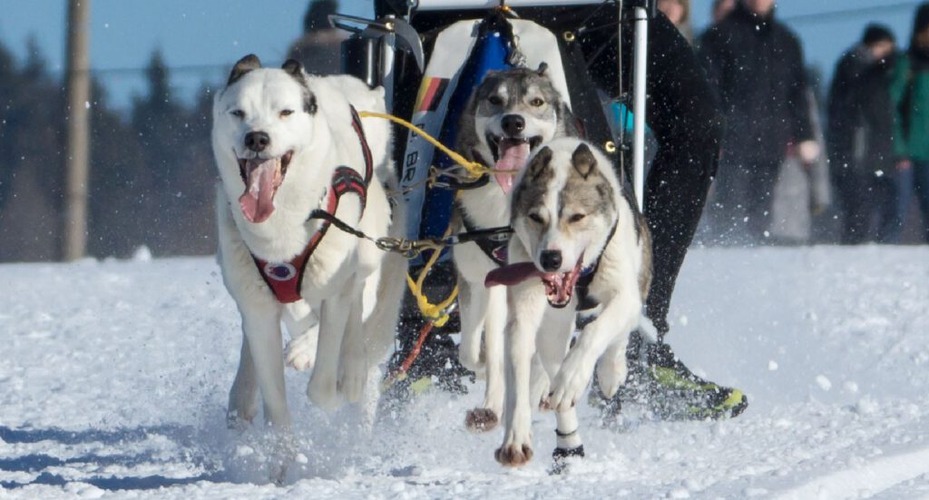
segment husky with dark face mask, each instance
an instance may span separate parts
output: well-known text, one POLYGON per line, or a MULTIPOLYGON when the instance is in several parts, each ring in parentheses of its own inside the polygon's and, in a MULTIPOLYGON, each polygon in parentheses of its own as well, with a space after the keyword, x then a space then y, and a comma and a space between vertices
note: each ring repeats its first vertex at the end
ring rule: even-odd
MULTIPOLYGON (((456 217, 460 230, 471 231, 509 225, 509 197, 515 178, 524 166, 530 153, 542 144, 555 138, 576 135, 574 120, 566 103, 548 75, 544 64, 537 70, 522 68, 490 72, 475 90, 460 120, 455 150, 469 159, 493 167, 497 172, 458 192, 456 217)), ((485 431, 494 428, 501 414, 504 394, 502 334, 506 319, 505 291, 499 288, 487 289, 483 285, 486 274, 506 262, 507 240, 503 238, 494 240, 482 240, 457 246, 453 253, 459 274, 462 337, 459 356, 464 366, 486 377, 486 392, 482 407, 469 411, 465 424, 472 430, 485 431)), ((548 385, 543 377, 536 380, 535 392, 541 395, 548 385)))
POLYGON ((580 401, 596 369, 602 392, 611 397, 627 377, 626 352, 629 334, 645 321, 641 311, 651 279, 651 247, 648 229, 631 196, 619 183, 611 162, 593 145, 571 137, 548 142, 532 155, 513 193, 511 222, 514 232, 509 244, 509 264, 488 274, 487 286, 506 284, 507 295, 508 319, 506 339, 506 428, 503 445, 496 452, 497 461, 508 466, 521 466, 532 457, 531 415, 535 401, 530 386, 532 361, 537 352, 552 383, 547 402, 557 415, 555 462, 570 456, 583 456, 575 405, 580 401), (572 347, 570 342, 576 326, 581 329, 572 347))

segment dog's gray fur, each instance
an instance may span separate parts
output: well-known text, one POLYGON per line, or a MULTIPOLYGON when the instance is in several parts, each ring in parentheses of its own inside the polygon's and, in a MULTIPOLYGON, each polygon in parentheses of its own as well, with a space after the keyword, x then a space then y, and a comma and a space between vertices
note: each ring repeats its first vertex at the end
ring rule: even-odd
POLYGON ((456 150, 473 160, 492 163, 497 160, 494 143, 488 143, 488 133, 498 138, 507 136, 502 127, 502 117, 514 114, 522 115, 528 125, 524 136, 528 139, 537 138, 542 143, 554 138, 579 135, 574 118, 564 99, 554 86, 546 71, 547 66, 543 64, 538 69, 518 68, 489 72, 475 90, 459 122, 456 150))
MULTIPOLYGON (((535 147, 554 138, 577 134, 573 116, 561 95, 554 86, 544 64, 537 70, 522 68, 490 72, 475 90, 459 122, 456 150, 467 158, 491 166, 497 161, 498 142, 502 139, 525 141, 535 147), (503 125, 504 120, 513 120, 515 116, 522 120, 524 127, 519 134, 508 134, 503 125)), ((504 374, 502 337, 506 318, 505 291, 501 288, 484 288, 484 276, 498 266, 474 242, 456 246, 454 255, 459 274, 462 334, 459 358, 463 365, 486 377, 485 399, 481 407, 468 412, 465 425, 473 431, 487 431, 496 425, 503 408, 504 374)), ((498 182, 512 183, 512 174, 509 178, 491 175, 484 186, 459 191, 456 215, 459 229, 467 219, 469 229, 485 229, 509 225, 509 202, 507 193, 498 182)), ((541 368, 537 365, 538 377, 533 389, 539 400, 549 384, 541 368)))
POLYGON ((575 408, 590 380, 595 366, 603 392, 611 397, 626 378, 626 349, 629 333, 644 321, 641 312, 651 277, 651 254, 649 233, 643 217, 623 191, 610 161, 595 147, 577 138, 557 139, 537 150, 513 194, 511 222, 515 232, 510 242, 510 263, 531 262, 544 279, 530 278, 508 289, 506 408, 506 430, 503 445, 497 450, 496 459, 506 466, 520 466, 532 457, 531 417, 533 401, 530 385, 530 369, 533 356, 537 351, 552 382, 548 405, 557 412, 558 449, 566 453, 581 447, 575 408), (570 279, 582 275, 582 269, 594 272, 582 292, 598 305, 569 350, 581 289, 570 279))

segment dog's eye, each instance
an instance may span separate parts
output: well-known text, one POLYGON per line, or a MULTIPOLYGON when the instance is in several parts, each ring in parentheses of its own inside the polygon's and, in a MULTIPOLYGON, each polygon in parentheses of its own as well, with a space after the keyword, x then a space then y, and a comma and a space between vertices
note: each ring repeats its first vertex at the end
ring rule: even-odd
POLYGON ((540 224, 544 224, 544 220, 542 216, 538 213, 533 212, 528 215, 529 219, 536 223, 540 224))
POLYGON ((243 110, 239 109, 235 109, 230 112, 233 116, 239 119, 244 119, 245 117, 245 113, 243 110))
POLYGON ((496 95, 495 95, 488 97, 488 100, 490 104, 495 106, 499 106, 503 104, 503 101, 501 97, 496 95))
POLYGON ((530 105, 534 107, 541 107, 545 103, 543 99, 539 98, 532 98, 534 99, 530 100, 530 105))
POLYGON ((287 117, 293 114, 294 112, 294 110, 289 109, 285 109, 280 112, 280 117, 283 118, 287 117))
POLYGON ((576 214, 572 214, 569 218, 569 223, 575 223, 580 221, 586 217, 586 214, 580 213, 574 213, 576 214))

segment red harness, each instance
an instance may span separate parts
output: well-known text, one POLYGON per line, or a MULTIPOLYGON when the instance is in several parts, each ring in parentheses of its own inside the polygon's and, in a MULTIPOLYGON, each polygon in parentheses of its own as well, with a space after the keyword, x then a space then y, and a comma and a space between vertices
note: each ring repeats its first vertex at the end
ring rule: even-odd
MULTIPOLYGON (((323 219, 319 229, 314 233, 301 253, 288 262, 278 263, 268 262, 252 255, 260 274, 280 303, 291 303, 302 299, 300 292, 305 269, 310 257, 318 246, 331 224, 328 220, 323 219)), ((334 216, 337 210, 340 197, 346 193, 354 193, 359 196, 363 214, 366 203, 367 187, 373 176, 373 161, 371 152, 365 137, 359 116, 355 109, 351 106, 352 126, 359 138, 365 162, 365 173, 363 178, 355 169, 344 165, 337 167, 333 175, 328 193, 325 211, 334 216)))

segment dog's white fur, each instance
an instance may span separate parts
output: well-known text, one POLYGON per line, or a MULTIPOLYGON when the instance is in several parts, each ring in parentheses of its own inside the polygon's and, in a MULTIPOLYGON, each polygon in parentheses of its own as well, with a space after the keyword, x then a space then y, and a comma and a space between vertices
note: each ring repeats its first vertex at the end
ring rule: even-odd
POLYGON ((514 194, 512 224, 515 231, 509 247, 510 263, 531 261, 537 269, 544 270, 542 255, 543 251, 559 251, 563 259, 558 272, 568 272, 580 258, 585 269, 600 260, 588 291, 600 302, 599 315, 580 332, 573 347, 569 348, 575 320, 576 292, 567 306, 559 309, 549 306, 545 287, 539 278, 531 278, 507 289, 509 318, 505 340, 507 365, 505 427, 504 443, 496 452, 497 460, 508 467, 522 465, 532 457, 531 415, 536 402, 530 397, 530 368, 533 356, 537 351, 552 382, 549 403, 556 413, 559 449, 569 450, 581 447, 575 405, 581 398, 596 366, 601 387, 607 396, 612 396, 624 381, 627 373, 625 353, 629 334, 642 320, 641 311, 650 275, 650 241, 643 220, 621 188, 609 160, 593 146, 587 145, 596 160, 596 169, 612 189, 612 204, 576 203, 571 198, 577 195, 579 178, 572 163, 572 155, 584 142, 573 137, 552 141, 535 152, 514 194), (539 199, 521 203, 519 190, 532 183, 545 183, 536 187, 539 199), (546 168, 539 160, 547 149, 552 153, 546 168), (615 231, 610 238, 610 225, 615 224, 615 231))
MULTIPOLYGON (((345 164, 363 176, 365 170, 361 144, 352 126, 350 104, 360 111, 385 112, 384 90, 371 90, 361 81, 350 76, 308 77, 295 61, 289 70, 250 67, 245 58, 236 65, 228 85, 214 99, 212 145, 222 184, 217 189, 217 212, 219 235, 219 259, 225 285, 236 302, 242 318, 243 341, 239 366, 229 397, 230 423, 251 422, 257 413, 257 394, 260 390, 266 421, 274 428, 288 430, 292 423, 285 396, 281 324, 282 320, 293 338, 289 361, 307 368, 316 356, 306 394, 322 408, 333 409, 345 399, 352 402, 360 401, 370 374, 385 357, 392 342, 404 284, 405 261, 399 256, 382 252, 373 243, 330 227, 310 258, 302 283, 301 301, 284 305, 278 302, 258 272, 253 255, 270 262, 286 262, 301 252, 322 221, 307 219, 312 210, 323 207, 334 169, 345 164), (274 210, 264 222, 250 222, 236 202, 245 189, 238 160, 255 154, 277 157, 293 151, 288 169, 273 199, 274 210), (245 134, 256 131, 266 132, 271 140, 266 150, 257 154, 245 146, 245 134)), ((395 185, 389 123, 375 118, 361 119, 374 160, 375 174, 367 188, 367 207, 363 209, 354 192, 341 197, 335 216, 349 225, 375 237, 403 235, 403 214, 389 203, 385 187, 395 185)))

